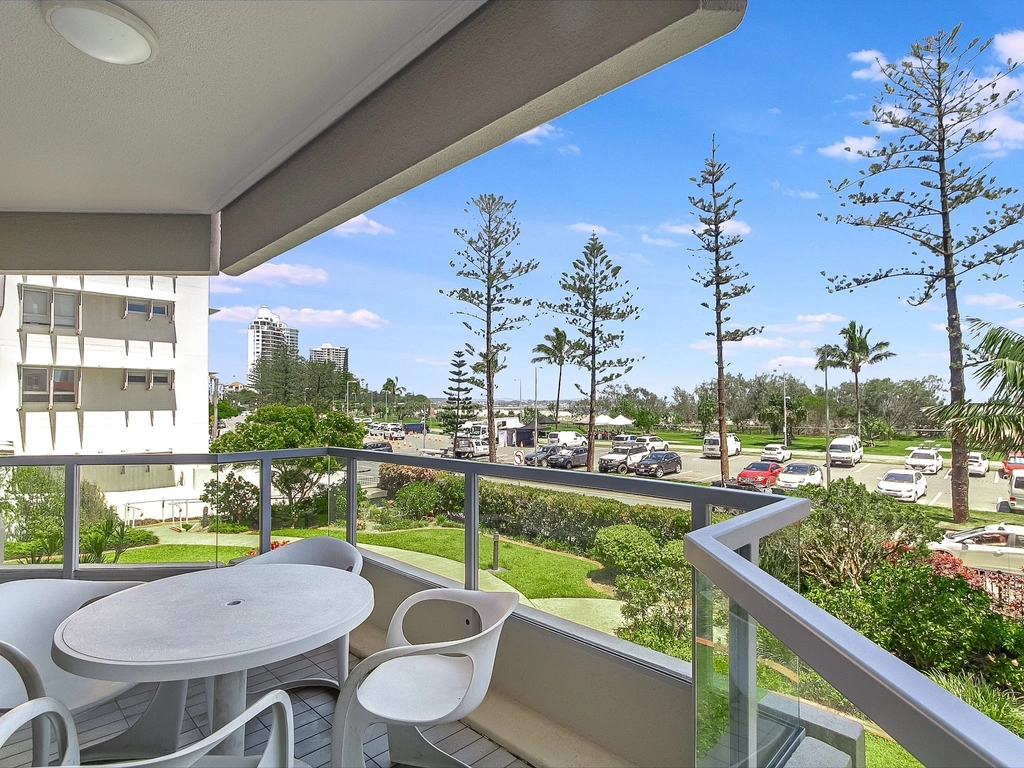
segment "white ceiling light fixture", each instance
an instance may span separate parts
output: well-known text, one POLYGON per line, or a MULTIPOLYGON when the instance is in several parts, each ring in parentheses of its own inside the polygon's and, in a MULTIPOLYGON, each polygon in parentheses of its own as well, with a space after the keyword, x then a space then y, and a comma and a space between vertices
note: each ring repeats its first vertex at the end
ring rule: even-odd
POLYGON ((157 39, 153 30, 142 20, 128 11, 105 0, 42 0, 41 7, 46 23, 58 34, 77 49, 90 56, 104 62, 124 65, 144 63, 154 57, 157 51, 157 39))

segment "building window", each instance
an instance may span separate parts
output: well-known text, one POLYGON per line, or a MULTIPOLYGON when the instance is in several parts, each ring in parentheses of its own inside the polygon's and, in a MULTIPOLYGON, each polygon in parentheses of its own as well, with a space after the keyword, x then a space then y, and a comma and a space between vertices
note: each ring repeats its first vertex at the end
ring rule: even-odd
POLYGON ((27 368, 22 369, 22 401, 26 403, 49 403, 49 397, 47 385, 49 376, 47 369, 27 368))
POLYGON ((73 403, 77 402, 76 393, 77 371, 74 369, 66 369, 54 368, 52 377, 53 385, 53 403, 73 403))
POLYGON ((148 302, 128 299, 126 302, 126 314, 140 314, 149 315, 149 307, 148 302))
POLYGON ((170 381, 170 373, 167 371, 154 371, 152 374, 152 385, 169 385, 170 381))
POLYGON ((127 384, 140 384, 144 385, 148 384, 148 379, 146 371, 128 371, 127 376, 127 384))
POLYGON ((23 293, 23 324, 29 324, 50 326, 50 291, 25 289, 23 293))
POLYGON ((169 307, 167 303, 159 302, 152 302, 152 316, 167 317, 169 316, 169 307))
POLYGON ((77 328, 78 303, 78 299, 77 295, 62 293, 53 293, 53 302, 54 326, 65 328, 77 328))

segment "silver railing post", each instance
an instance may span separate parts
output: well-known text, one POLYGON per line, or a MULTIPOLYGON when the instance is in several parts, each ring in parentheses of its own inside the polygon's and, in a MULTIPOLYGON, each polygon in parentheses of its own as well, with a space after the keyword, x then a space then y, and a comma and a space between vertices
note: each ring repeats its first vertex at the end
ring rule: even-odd
POLYGON ((468 590, 479 590, 479 584, 479 475, 474 471, 466 471, 465 478, 464 513, 465 521, 465 570, 464 587, 468 590))
MULTIPOLYGON (((755 768, 757 764, 757 729, 758 711, 756 679, 757 645, 756 622, 742 606, 730 597, 729 606, 729 649, 728 658, 729 680, 729 705, 730 765, 739 768, 755 768)), ((752 544, 744 545, 737 550, 737 554, 756 565, 758 545, 756 539, 752 544)))
POLYGON ((353 545, 356 545, 357 535, 358 493, 358 460, 354 458, 347 458, 346 463, 346 540, 353 545))
POLYGON ((259 545, 260 553, 270 552, 271 547, 271 533, 272 519, 271 515, 272 461, 269 457, 260 457, 260 516, 259 545))
POLYGON ((66 579, 76 579, 79 568, 80 506, 80 468, 78 464, 69 462, 64 465, 65 475, 63 527, 64 532, 62 577, 66 579))

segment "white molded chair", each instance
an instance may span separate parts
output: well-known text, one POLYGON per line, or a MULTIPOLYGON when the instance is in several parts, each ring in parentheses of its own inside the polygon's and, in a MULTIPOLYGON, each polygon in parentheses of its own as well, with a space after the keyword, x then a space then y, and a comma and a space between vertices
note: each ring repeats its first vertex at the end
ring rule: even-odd
POLYGON ((417 728, 459 720, 477 708, 488 691, 499 638, 504 622, 518 604, 518 594, 511 592, 492 593, 457 589, 429 589, 412 595, 400 605, 390 623, 385 649, 366 658, 355 667, 343 687, 336 707, 332 730, 331 765, 346 768, 365 768, 362 739, 365 729, 375 723, 387 723, 390 759, 394 763, 425 768, 465 768, 465 764, 431 744, 417 728), (464 605, 475 610, 480 620, 481 632, 464 639, 413 646, 404 635, 403 625, 406 614, 414 605, 435 599, 464 605))
MULTIPOLYGON (((204 766, 209 767, 289 768, 293 766, 308 767, 294 758, 293 717, 290 699, 285 692, 278 690, 268 694, 213 734, 198 742, 167 755, 149 759, 106 764, 111 768, 184 768, 204 766), (269 739, 262 755, 245 757, 231 756, 216 756, 208 754, 234 732, 268 708, 273 712, 269 739)), ((21 726, 38 718, 47 718, 56 732, 60 766, 80 765, 79 743, 71 713, 59 700, 43 697, 20 705, 0 718, 0 746, 21 726)))
MULTIPOLYGON (((285 564, 315 565, 346 570, 358 575, 362 569, 363 557, 356 547, 343 540, 330 536, 317 536, 294 541, 277 549, 241 562, 238 566, 285 564)), ((276 684, 275 688, 289 690, 294 688, 320 686, 340 690, 348 674, 349 639, 347 634, 334 641, 337 655, 336 679, 322 678, 311 678, 288 681, 276 684)))
MULTIPOLYGON (((55 631, 62 621, 87 603, 133 586, 140 582, 101 582, 54 579, 27 579, 0 584, 0 657, 9 663, 0 663, 0 713, 28 700, 44 696, 56 697, 73 712, 78 714, 112 699, 131 688, 135 684, 96 680, 72 674, 58 667, 53 661, 50 654, 55 631)), ((44 720, 33 726, 33 760, 35 765, 45 765, 48 736, 44 720)))

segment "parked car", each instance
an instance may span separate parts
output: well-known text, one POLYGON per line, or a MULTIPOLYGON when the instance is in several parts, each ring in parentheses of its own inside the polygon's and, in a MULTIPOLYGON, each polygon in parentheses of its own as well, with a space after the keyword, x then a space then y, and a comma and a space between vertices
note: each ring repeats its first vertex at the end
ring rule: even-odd
POLYGON ((630 446, 614 446, 611 452, 602 456, 598 460, 598 468, 601 473, 616 472, 620 474, 625 474, 633 469, 638 462, 650 452, 643 446, 638 444, 630 446))
POLYGON ((906 459, 904 469, 918 470, 926 474, 936 475, 943 469, 943 458, 936 449, 927 449, 917 448, 911 450, 910 456, 906 459))
POLYGON ((968 470, 969 476, 986 476, 990 468, 990 461, 983 453, 977 452, 970 452, 968 455, 968 470))
POLYGON ((1009 508, 1015 510, 1019 507, 1024 507, 1024 470, 1014 470, 1010 476, 1008 486, 1008 504, 1009 508))
POLYGON ((1024 452, 1010 452, 1003 460, 1000 475, 1003 479, 1008 479, 1011 475, 1013 471, 1024 469, 1024 452))
POLYGON ((382 441, 372 441, 363 443, 362 449, 367 450, 382 452, 393 452, 393 449, 390 443, 382 441))
POLYGON ((544 467, 548 466, 548 458, 562 450, 560 445, 547 445, 541 446, 536 450, 525 455, 524 460, 525 465, 530 466, 537 466, 544 467))
POLYGON ((572 447, 580 447, 585 445, 586 441, 585 436, 575 431, 553 431, 548 434, 548 443, 554 445, 559 445, 564 449, 572 447))
POLYGON ((612 447, 626 446, 630 446, 635 444, 638 438, 638 435, 626 434, 618 434, 612 438, 612 447))
POLYGON ((952 531, 947 532, 941 541, 927 543, 930 550, 947 552, 962 560, 968 567, 986 570, 993 570, 1019 574, 1024 566, 1024 526, 1012 525, 1001 523, 960 532, 952 531))
POLYGON ((833 439, 828 448, 828 458, 831 466, 844 465, 852 467, 863 460, 863 451, 860 439, 855 436, 844 436, 833 439))
POLYGON ((635 465, 634 469, 636 476, 654 476, 660 478, 665 474, 682 472, 682 461, 679 454, 672 452, 659 451, 649 453, 645 456, 635 465))
POLYGON ((802 462, 788 464, 777 478, 777 485, 784 489, 795 489, 807 485, 822 486, 824 474, 820 467, 814 464, 802 462))
POLYGON ((777 443, 770 443, 765 445, 759 458, 763 461, 769 461, 784 462, 792 459, 792 451, 788 445, 777 443))
POLYGON ((656 451, 667 451, 669 447, 668 442, 655 435, 643 435, 637 437, 635 442, 646 450, 651 452, 656 451))
POLYGON ((738 482, 742 485, 755 487, 766 490, 776 484, 778 477, 784 469, 782 465, 775 462, 759 462, 750 463, 741 471, 737 477, 738 482))
POLYGON ((485 456, 489 455, 489 447, 486 440, 475 438, 458 438, 454 448, 454 456, 457 458, 475 458, 478 456, 485 456))
POLYGON ((915 502, 927 494, 927 481, 919 470, 891 470, 879 479, 876 487, 877 491, 901 501, 915 502))
POLYGON ((554 468, 570 469, 580 466, 586 466, 588 458, 588 450, 584 447, 577 447, 562 450, 548 459, 548 466, 554 468))
MULTIPOLYGON (((702 456, 708 458, 720 458, 720 439, 718 434, 709 434, 704 437, 702 447, 702 456)), ((739 455, 742 447, 740 442, 734 433, 727 433, 727 456, 739 455)))

